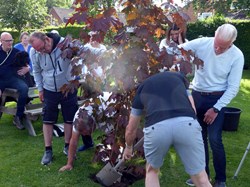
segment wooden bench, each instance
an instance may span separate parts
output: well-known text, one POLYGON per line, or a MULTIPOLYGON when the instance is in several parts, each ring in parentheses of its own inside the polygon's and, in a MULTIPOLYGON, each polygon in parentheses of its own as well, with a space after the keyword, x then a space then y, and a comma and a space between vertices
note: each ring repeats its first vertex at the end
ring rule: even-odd
MULTIPOLYGON (((36 136, 36 134, 33 127, 32 122, 33 121, 37 120, 40 115, 42 115, 43 108, 42 107, 42 103, 38 103, 40 104, 34 104, 26 107, 26 110, 24 112, 25 116, 25 120, 24 118, 27 128, 28 126, 29 133, 30 135, 35 136, 36 136)), ((83 101, 81 100, 78 101, 78 106, 81 106, 83 103, 83 101)), ((59 104, 58 108, 61 109, 61 107, 59 104)))
MULTIPOLYGON (((3 91, 2 95, 0 109, 0 115, 2 115, 2 113, 6 113, 8 114, 15 115, 16 113, 16 108, 14 108, 6 107, 5 104, 10 101, 17 101, 18 97, 18 91, 15 89, 7 88, 3 91)), ((34 91, 38 88, 34 87, 30 87, 28 93, 28 97, 32 99, 33 99, 38 97, 38 94, 34 91)))
MULTIPOLYGON (((15 89, 6 88, 3 92, 2 95, 0 109, 0 118, 2 115, 2 113, 10 114, 11 115, 15 115, 17 110, 16 107, 10 107, 6 106, 6 103, 10 101, 17 101, 18 99, 18 91, 15 89)), ((34 115, 32 116, 26 115, 26 111, 30 110, 31 107, 34 110, 36 107, 39 111, 42 106, 42 104, 40 103, 38 104, 28 104, 25 106, 25 110, 24 115, 25 113, 24 120, 24 124, 26 128, 31 136, 36 136, 36 135, 35 131, 31 122, 31 120, 37 120, 38 116, 39 118, 40 113, 39 112, 36 116, 34 115)), ((38 98, 38 93, 36 93, 37 88, 35 87, 30 87, 28 93, 28 97, 31 99, 38 98)))
MULTIPOLYGON (((42 114, 43 109, 43 105, 42 103, 30 104, 30 103, 25 106, 25 107, 23 123, 24 123, 25 127, 28 131, 31 136, 36 136, 36 133, 33 126, 32 121, 36 121, 42 114)), ((17 90, 13 89, 6 88, 2 94, 2 101, 0 107, 0 118, 2 113, 10 114, 11 115, 15 115, 16 113, 16 106, 15 108, 6 106, 6 102, 8 102, 8 97, 12 98, 11 102, 12 101, 17 101, 18 97, 18 93, 17 90)), ((34 99, 34 98, 38 98, 37 89, 36 87, 31 87, 33 88, 29 88, 28 97, 34 99)), ((83 104, 83 100, 79 100, 78 102, 78 106, 80 106, 83 104)), ((60 104, 58 108, 61 109, 61 108, 60 104)))
MULTIPOLYGON (((42 103, 38 103, 40 104, 34 104, 30 106, 27 106, 25 111, 24 112, 28 118, 33 120, 33 119, 35 120, 37 115, 41 115, 42 113, 42 103)), ((78 106, 81 106, 83 104, 83 100, 79 100, 78 102, 78 106)), ((61 107, 59 104, 58 108, 61 109, 61 107)))

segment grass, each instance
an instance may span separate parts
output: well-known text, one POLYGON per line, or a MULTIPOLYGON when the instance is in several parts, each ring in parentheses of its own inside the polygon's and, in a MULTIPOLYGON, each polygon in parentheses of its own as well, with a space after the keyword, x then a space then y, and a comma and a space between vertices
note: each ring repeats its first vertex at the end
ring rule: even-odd
MULTIPOLYGON (((53 142, 54 162, 48 166, 42 166, 40 163, 44 149, 41 120, 36 121, 34 125, 36 131, 38 135, 34 137, 29 136, 27 130, 21 131, 16 129, 12 124, 12 116, 4 114, 0 121, 0 187, 12 187, 59 186, 75 186, 98 187, 99 185, 91 180, 90 175, 96 173, 101 170, 103 166, 99 164, 92 163, 92 159, 94 154, 94 149, 78 154, 78 158, 75 162, 73 170, 62 173, 58 172, 59 168, 65 164, 67 160, 66 156, 62 152, 64 143, 63 138, 54 137, 53 142)), ((233 132, 223 132, 223 140, 227 156, 227 187, 248 187, 250 182, 250 154, 249 152, 238 175, 238 180, 232 179, 243 155, 250 140, 250 109, 249 105, 250 95, 250 70, 245 70, 242 81, 240 92, 229 105, 235 107, 242 109, 238 130, 233 132)), ((185 181, 189 177, 185 172, 179 158, 173 149, 171 149, 165 160, 164 164, 161 170, 160 181, 162 187, 170 186, 171 187, 185 187, 185 181)), ((144 180, 139 180, 131 186, 136 187, 144 186, 144 180)), ((212 162, 210 162, 211 172, 211 177, 214 177, 212 162)), ((100 132, 96 132, 94 135, 95 142, 98 143, 97 137, 100 132)))

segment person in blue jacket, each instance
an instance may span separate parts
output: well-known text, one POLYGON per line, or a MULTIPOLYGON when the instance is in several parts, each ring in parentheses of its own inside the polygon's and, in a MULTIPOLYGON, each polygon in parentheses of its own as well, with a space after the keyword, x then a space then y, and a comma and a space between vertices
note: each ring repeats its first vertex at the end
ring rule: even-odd
MULTIPOLYGON (((20 35, 20 39, 19 37, 20 42, 14 45, 14 49, 15 48, 21 51, 26 51, 29 55, 30 51, 30 50, 32 47, 29 43, 29 33, 27 32, 22 32, 20 35)), ((29 61, 30 72, 32 75, 32 63, 33 62, 29 61)))

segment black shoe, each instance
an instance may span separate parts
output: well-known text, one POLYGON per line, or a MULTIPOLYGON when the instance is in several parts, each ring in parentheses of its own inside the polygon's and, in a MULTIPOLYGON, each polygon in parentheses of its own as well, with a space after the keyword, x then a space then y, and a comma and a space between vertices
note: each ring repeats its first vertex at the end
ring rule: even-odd
POLYGON ((41 164, 46 165, 50 164, 52 161, 53 154, 52 150, 46 150, 44 153, 43 157, 41 161, 41 164))
POLYGON ((21 123, 21 119, 18 117, 16 115, 13 121, 13 124, 20 130, 21 130, 25 129, 24 125, 21 123))
POLYGON ((81 152, 89 149, 94 147, 94 144, 92 144, 88 146, 83 145, 78 148, 78 152, 81 152))
POLYGON ((69 146, 65 146, 67 147, 64 147, 63 152, 67 157, 68 155, 69 146))
POLYGON ((226 183, 224 182, 216 181, 214 185, 214 187, 226 187, 226 183))

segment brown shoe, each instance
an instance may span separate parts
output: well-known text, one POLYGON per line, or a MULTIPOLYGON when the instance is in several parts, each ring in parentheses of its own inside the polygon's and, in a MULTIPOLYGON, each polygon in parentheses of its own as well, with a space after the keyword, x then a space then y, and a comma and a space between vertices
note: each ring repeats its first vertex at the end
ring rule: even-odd
POLYGON ((13 124, 20 130, 26 129, 25 128, 23 124, 22 125, 20 118, 16 116, 13 121, 13 124))

